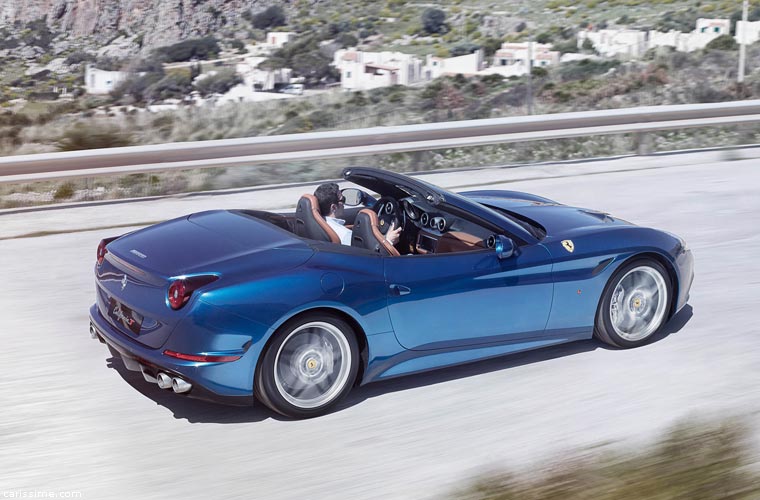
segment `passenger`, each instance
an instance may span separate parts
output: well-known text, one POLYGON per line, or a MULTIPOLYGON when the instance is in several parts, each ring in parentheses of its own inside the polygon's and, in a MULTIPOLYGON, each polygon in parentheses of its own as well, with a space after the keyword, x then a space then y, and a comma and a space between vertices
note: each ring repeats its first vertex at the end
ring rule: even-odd
MULTIPOLYGON (((345 226, 345 220, 340 218, 343 214, 345 198, 341 194, 340 189, 337 183, 323 183, 315 190, 314 195, 317 198, 320 212, 329 226, 335 231, 343 245, 351 246, 351 241, 352 231, 345 226)), ((385 239, 393 245, 397 244, 399 239, 402 228, 394 228, 393 222, 385 235, 385 239)))

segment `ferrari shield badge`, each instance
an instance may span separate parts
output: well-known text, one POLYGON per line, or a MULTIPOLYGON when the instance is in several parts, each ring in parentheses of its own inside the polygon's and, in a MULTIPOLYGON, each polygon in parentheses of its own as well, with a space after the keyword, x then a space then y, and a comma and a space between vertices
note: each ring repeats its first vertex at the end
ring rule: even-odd
POLYGON ((574 250, 574 244, 572 240, 563 240, 561 243, 564 248, 569 252, 572 253, 574 250))

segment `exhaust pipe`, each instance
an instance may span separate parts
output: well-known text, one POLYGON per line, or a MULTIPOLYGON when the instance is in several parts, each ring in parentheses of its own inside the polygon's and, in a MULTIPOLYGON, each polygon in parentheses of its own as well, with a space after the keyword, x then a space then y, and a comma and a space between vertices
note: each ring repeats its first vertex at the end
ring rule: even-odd
POLYGON ((90 323, 89 330, 90 335, 92 339, 97 339, 98 337, 97 332, 94 327, 92 323, 90 323))
POLYGON ((190 391, 193 385, 189 383, 180 378, 176 377, 172 379, 172 385, 171 383, 172 388, 175 393, 184 393, 190 391))
POLYGON ((172 386, 172 378, 165 373, 161 372, 157 376, 157 383, 160 389, 170 389, 172 386))

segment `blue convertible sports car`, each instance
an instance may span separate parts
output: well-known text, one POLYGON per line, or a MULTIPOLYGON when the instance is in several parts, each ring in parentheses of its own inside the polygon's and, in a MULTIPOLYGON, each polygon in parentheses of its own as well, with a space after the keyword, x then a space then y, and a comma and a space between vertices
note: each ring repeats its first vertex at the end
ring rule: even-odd
POLYGON ((291 215, 249 210, 210 211, 179 218, 101 242, 97 251, 96 302, 90 309, 90 333, 148 381, 179 394, 235 404, 252 404, 255 399, 287 417, 312 417, 329 411, 354 386, 382 379, 596 336, 610 345, 625 348, 643 345, 686 303, 693 278, 693 257, 681 238, 662 231, 640 227, 601 212, 571 207, 534 195, 508 191, 478 191, 455 194, 416 179, 376 169, 356 167, 344 170, 344 179, 365 189, 345 188, 347 224, 352 225, 352 246, 345 246, 321 216, 313 196, 304 195, 291 215), (392 223, 403 228, 402 237, 394 247, 382 235, 392 223))

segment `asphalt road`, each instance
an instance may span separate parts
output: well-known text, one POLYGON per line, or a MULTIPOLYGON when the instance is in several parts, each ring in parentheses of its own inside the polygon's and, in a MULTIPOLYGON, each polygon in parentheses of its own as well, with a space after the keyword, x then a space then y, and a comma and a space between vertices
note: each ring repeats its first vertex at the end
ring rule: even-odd
MULTIPOLYGON (((356 390, 338 412, 309 421, 285 421, 260 408, 229 408, 181 398, 152 386, 111 359, 106 347, 89 339, 87 311, 94 298, 92 269, 97 242, 115 231, 100 230, 0 241, 0 340, 3 346, 0 373, 0 491, 79 491, 85 499, 139 498, 398 499, 438 498, 472 475, 497 466, 524 469, 605 443, 633 446, 649 441, 677 420, 741 415, 760 432, 760 332, 756 322, 760 292, 760 174, 754 160, 670 163, 657 168, 635 169, 647 160, 626 159, 631 168, 605 173, 589 166, 589 175, 564 176, 569 166, 540 167, 515 178, 515 169, 430 176, 429 181, 470 188, 481 184, 536 193, 567 203, 604 210, 630 221, 674 232, 686 238, 696 257, 696 276, 689 307, 671 322, 658 341, 636 350, 610 350, 593 340, 375 384, 356 390), (556 176, 530 180, 533 172, 548 172, 556 176)), ((139 220, 148 205, 153 216, 165 201, 99 207, 114 220, 139 220)), ((28 219, 31 228, 35 214, 0 215, 0 233, 28 219)), ((85 209, 58 210, 54 218, 85 223, 85 209)), ((216 198, 219 207, 227 204, 225 197, 216 198)))

